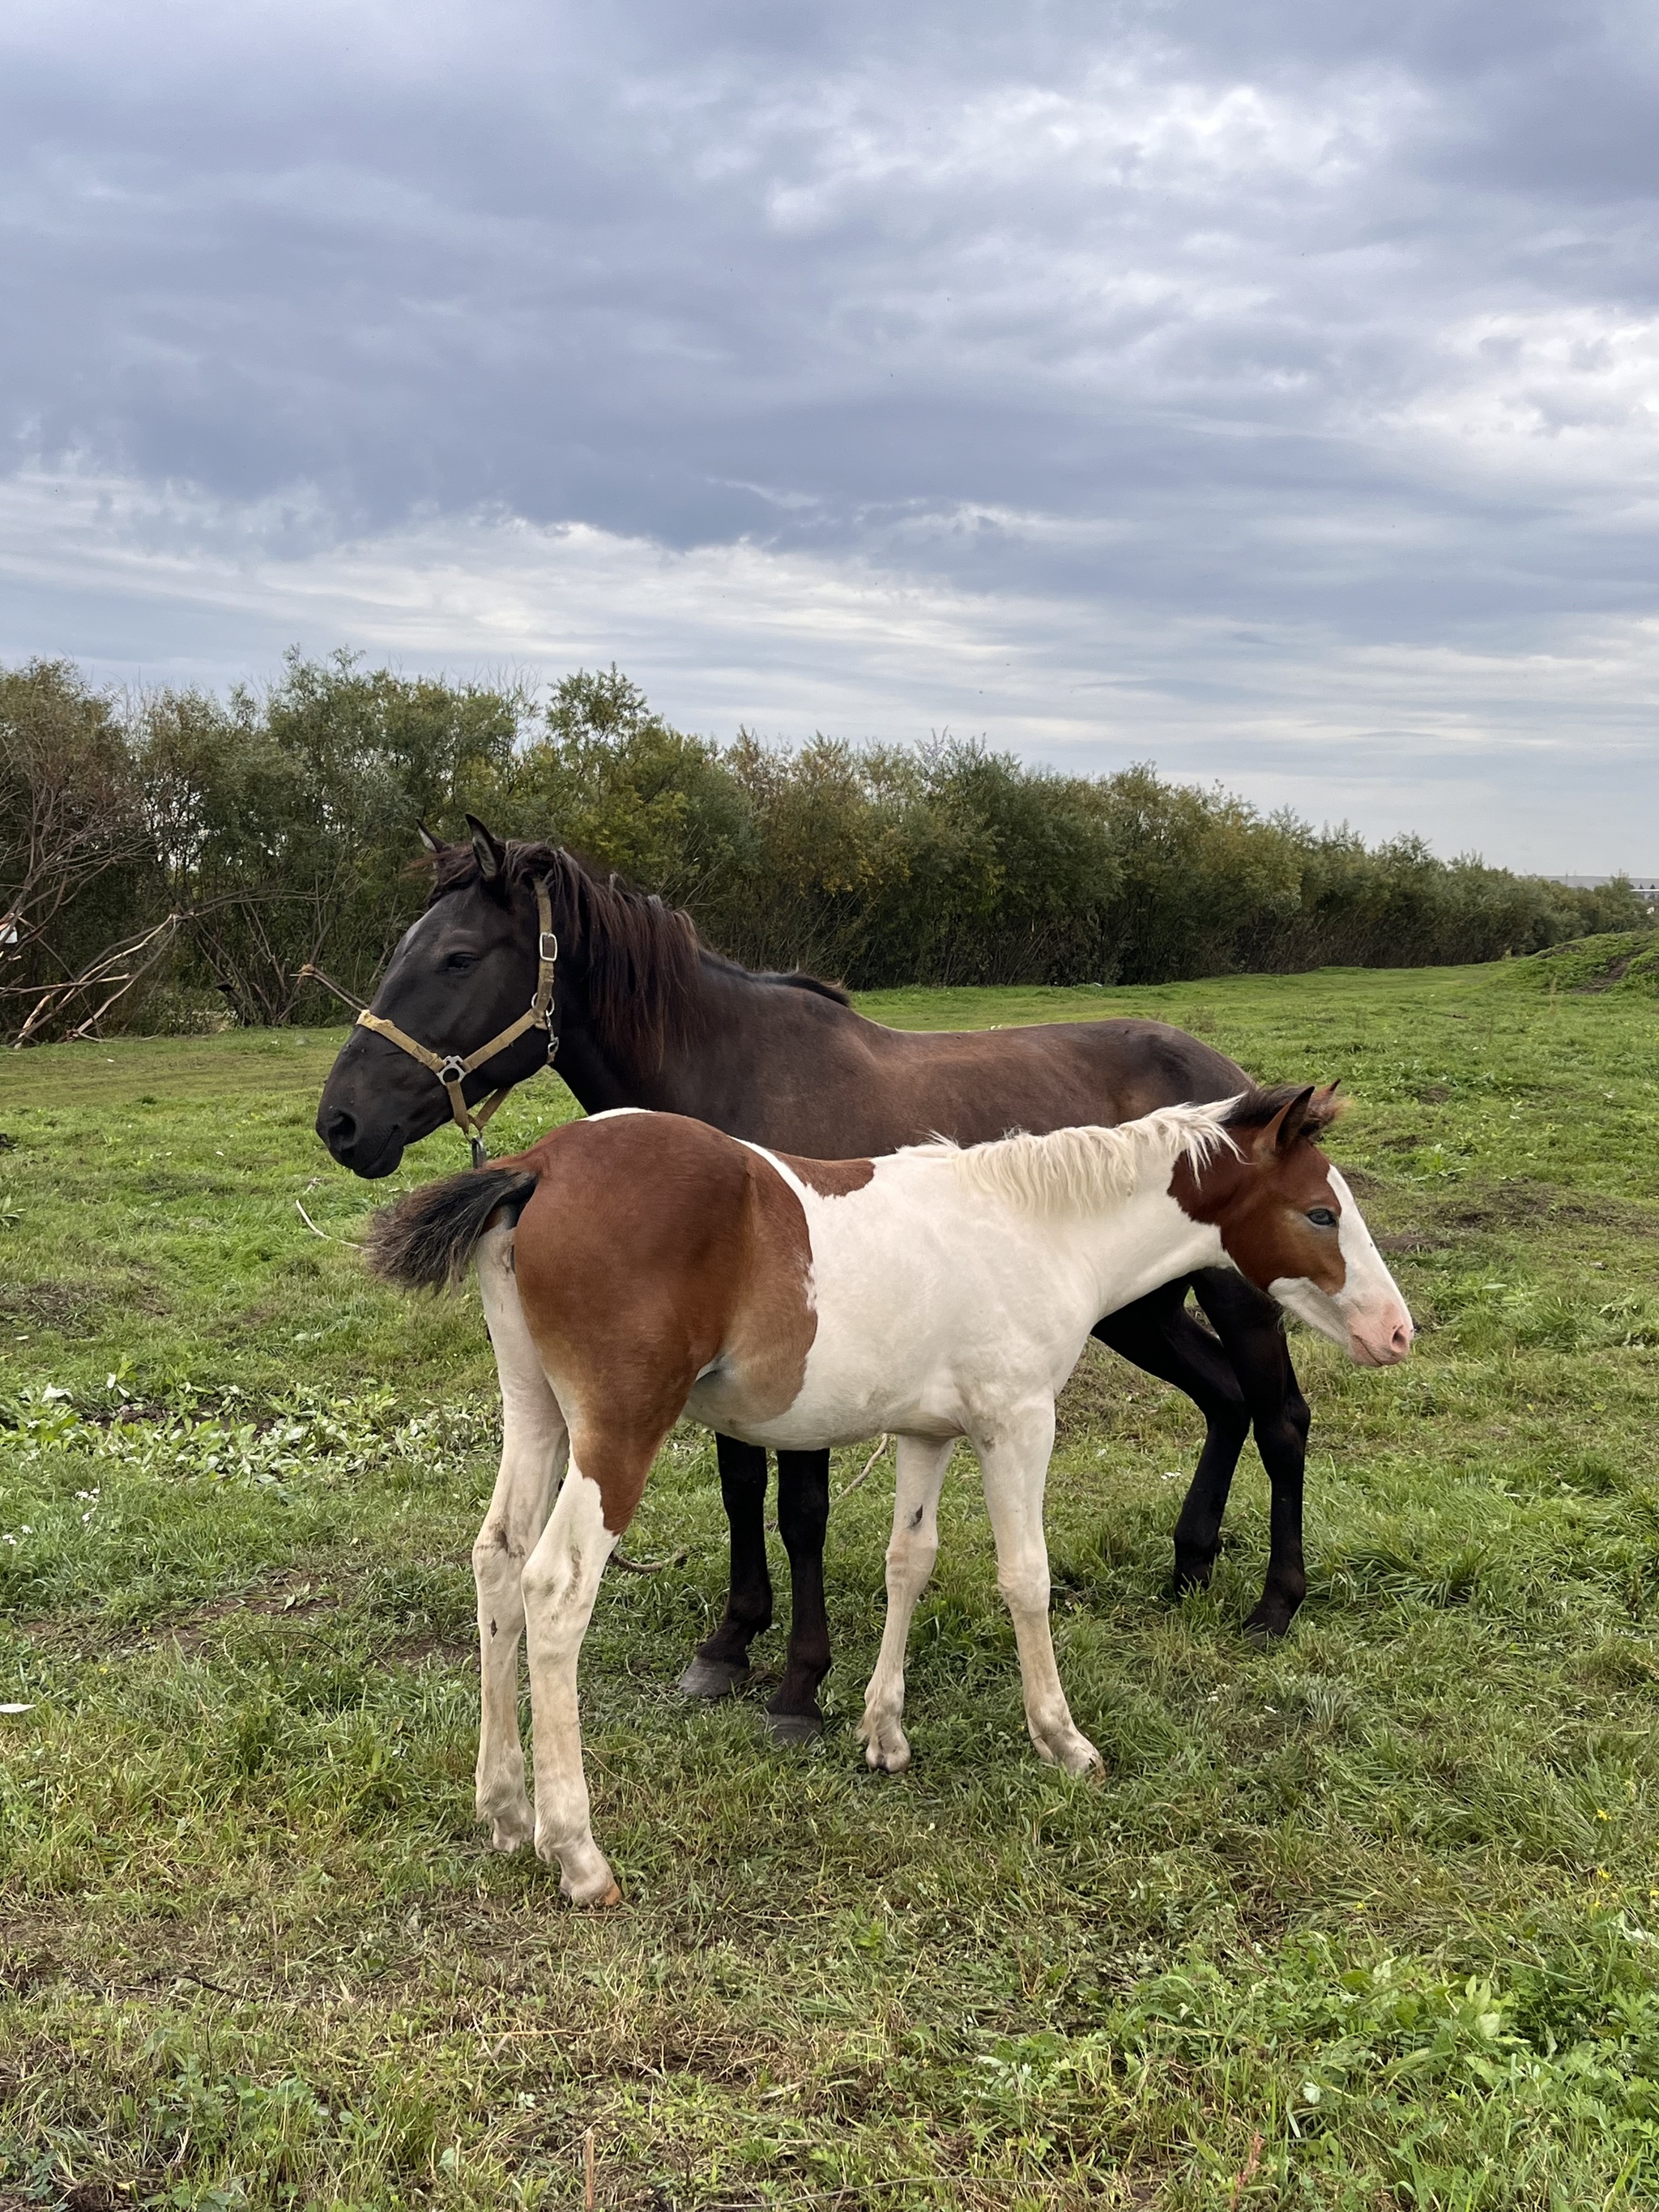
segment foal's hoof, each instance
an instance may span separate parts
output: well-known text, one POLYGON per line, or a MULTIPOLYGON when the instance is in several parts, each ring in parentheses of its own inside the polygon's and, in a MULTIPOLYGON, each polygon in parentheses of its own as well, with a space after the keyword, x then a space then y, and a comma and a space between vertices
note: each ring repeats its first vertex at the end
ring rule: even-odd
POLYGON ((866 1719, 859 1730, 865 1741, 866 1763, 873 1770, 896 1776, 907 1771, 911 1764, 911 1747, 901 1727, 892 1721, 877 1722, 866 1719))
POLYGON ((677 1687, 684 1696, 713 1701, 736 1694, 748 1684, 751 1670, 746 1663, 708 1659, 696 1655, 678 1681, 677 1687))
POLYGON ((625 1902, 619 1886, 613 1878, 604 1892, 595 1896, 583 1897, 575 1895, 562 1884, 559 1899, 561 1905, 568 1910, 583 1912, 595 1912, 606 1911, 621 1906, 625 1902))
POLYGON ((532 1841, 534 1832, 533 1814, 526 1800, 522 1805, 507 1807, 495 1812, 481 1808, 478 1817, 490 1824, 490 1848, 495 1851, 509 1854, 522 1849, 532 1841))
POLYGON ((765 1714, 765 1724, 771 1741, 779 1745, 805 1745, 818 1739, 824 1732, 822 1717, 817 1712, 779 1712, 768 1709, 765 1714))

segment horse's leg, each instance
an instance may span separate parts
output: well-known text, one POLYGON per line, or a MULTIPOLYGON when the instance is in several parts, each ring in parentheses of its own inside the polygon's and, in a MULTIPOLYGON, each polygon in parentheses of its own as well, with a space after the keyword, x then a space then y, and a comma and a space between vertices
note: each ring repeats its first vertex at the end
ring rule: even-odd
POLYGON ((1121 1309, 1097 1325, 1094 1334, 1137 1366, 1182 1391, 1198 1407, 1207 1424, 1204 1448, 1175 1527, 1174 1593, 1207 1586, 1212 1572, 1226 1502, 1251 1420, 1244 1394, 1224 1348, 1184 1307, 1189 1282, 1182 1278, 1121 1309))
POLYGON ((1194 1291, 1215 1328, 1244 1392, 1261 1459, 1270 1482, 1270 1556, 1262 1597, 1245 1625, 1248 1632, 1269 1637, 1284 1636, 1307 1593, 1303 1540, 1304 1487, 1310 1410, 1297 1382, 1279 1310, 1272 1300, 1230 1271, 1205 1270, 1194 1278, 1194 1291))
POLYGON ((580 1470, 580 1448, 574 1453, 557 1503, 523 1573, 533 1724, 536 1850, 544 1861, 560 1863, 562 1893, 579 1905, 610 1905, 621 1901, 609 1864, 592 1840, 588 1795, 582 1763, 576 1678, 578 1657, 606 1561, 620 1534, 606 1527, 601 1486, 580 1470))
POLYGON ((767 1705, 768 1728, 775 1741, 809 1741, 822 1733, 823 1723, 816 1693, 831 1662, 823 1580, 823 1554, 829 1511, 830 1453, 826 1450, 778 1452, 779 1528, 790 1559, 792 1583, 791 1625, 782 1682, 767 1705))
POLYGON ((1011 1420, 989 1437, 975 1437, 996 1544, 999 1585, 1010 1610, 1018 1648, 1028 1731, 1039 1755, 1077 1775, 1102 1766, 1100 1754, 1073 1723, 1054 1661, 1049 1620, 1050 1579, 1042 1515, 1046 1472, 1054 1436, 1052 1401, 1011 1420))
POLYGON ((525 1325, 511 1269, 512 1231, 493 1231, 480 1245, 477 1260, 480 1290, 498 1369, 503 1409, 503 1443, 500 1468, 489 1509, 472 1553, 480 1644, 481 1723, 476 1773, 476 1817, 490 1824, 493 1847, 509 1851, 532 1840, 533 1823, 518 1723, 519 1649, 524 1619, 522 1571, 542 1533, 568 1446, 565 1423, 525 1325))
POLYGON ((896 1477, 892 1534, 886 1556, 887 1611, 878 1663, 866 1690, 865 1710, 859 1730, 870 1766, 896 1774, 910 1764, 910 1748, 902 1725, 905 1684, 904 1662, 914 1607, 931 1574, 937 1553, 937 1511, 940 1491, 954 1440, 899 1436, 896 1444, 896 1477))
POLYGON ((714 1633, 696 1647, 692 1661, 678 1680, 678 1687, 687 1695, 717 1700, 742 1688, 750 1676, 750 1643, 771 1625, 773 1597, 766 1551, 764 1516, 768 1465, 764 1449, 717 1434, 716 1449, 722 1497, 730 1529, 730 1569, 727 1604, 723 1619, 714 1633))
POLYGON ((532 1711, 536 1850, 543 1861, 560 1863, 562 1893, 576 1905, 605 1905, 619 1902, 619 1889, 592 1835, 589 1799, 582 1762, 577 1686, 578 1660, 605 1563, 634 1515, 657 1453, 682 1410, 693 1377, 661 1377, 647 1401, 617 1409, 602 1424, 573 1418, 569 1471, 523 1577, 532 1711))

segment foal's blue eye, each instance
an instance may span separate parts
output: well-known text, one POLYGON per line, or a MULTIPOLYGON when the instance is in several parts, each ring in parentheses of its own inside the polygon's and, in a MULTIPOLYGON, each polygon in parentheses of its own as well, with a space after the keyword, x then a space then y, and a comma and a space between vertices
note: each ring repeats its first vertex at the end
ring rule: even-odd
POLYGON ((1307 1218, 1314 1225, 1322 1229, 1333 1229, 1338 1226, 1338 1218, 1335 1212, 1328 1207, 1320 1206, 1309 1210, 1307 1218))

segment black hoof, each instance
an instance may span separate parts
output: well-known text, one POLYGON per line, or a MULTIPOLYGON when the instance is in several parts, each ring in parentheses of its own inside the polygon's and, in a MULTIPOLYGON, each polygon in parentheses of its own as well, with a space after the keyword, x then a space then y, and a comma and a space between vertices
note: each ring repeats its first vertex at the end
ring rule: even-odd
POLYGON ((1191 1592, 1207 1589, 1212 1579, 1215 1562, 1211 1561, 1194 1565, 1176 1565, 1169 1589, 1170 1597, 1177 1601, 1191 1592))
POLYGON ((708 1660, 697 1654, 678 1680, 677 1687, 687 1697, 713 1701, 738 1693, 750 1680, 750 1670, 746 1662, 708 1660))
POLYGON ((765 1715, 766 1728, 772 1742, 786 1745, 804 1744, 817 1740, 823 1733, 823 1723, 817 1712, 776 1712, 768 1710, 765 1715))
POLYGON ((1265 1643, 1280 1639, 1288 1634, 1294 1615, 1281 1607, 1268 1608, 1259 1607, 1244 1623, 1244 1634, 1253 1641, 1265 1643))

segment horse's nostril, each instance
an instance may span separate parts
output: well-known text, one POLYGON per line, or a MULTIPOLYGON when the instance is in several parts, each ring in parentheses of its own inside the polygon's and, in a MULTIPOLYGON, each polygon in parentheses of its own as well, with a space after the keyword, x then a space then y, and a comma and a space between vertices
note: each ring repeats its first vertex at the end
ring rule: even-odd
POLYGON ((355 1116, 343 1109, 337 1109, 329 1116, 325 1134, 329 1149, 337 1157, 350 1148, 356 1136, 357 1127, 355 1116))
POLYGON ((1413 1339, 1413 1331, 1409 1323, 1401 1323, 1395 1328, 1391 1341, 1391 1349, 1395 1358, 1403 1358, 1409 1351, 1413 1339))

